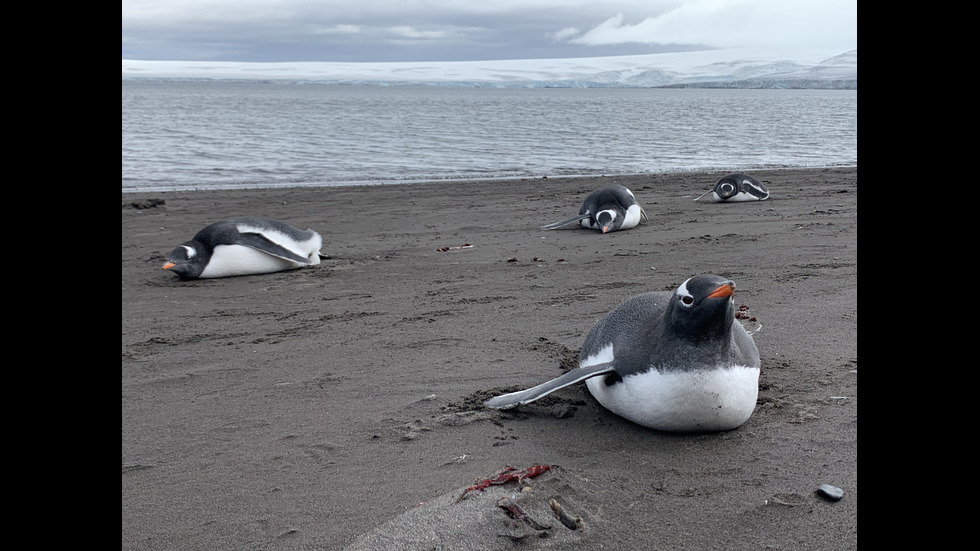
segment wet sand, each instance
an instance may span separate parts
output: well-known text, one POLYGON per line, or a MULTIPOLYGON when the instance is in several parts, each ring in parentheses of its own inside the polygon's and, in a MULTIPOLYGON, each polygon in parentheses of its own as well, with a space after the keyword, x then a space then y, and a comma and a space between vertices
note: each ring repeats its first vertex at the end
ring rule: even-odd
POLYGON ((595 549, 856 549, 857 535, 857 168, 752 171, 772 192, 768 201, 745 203, 694 202, 724 173, 703 173, 265 190, 122 194, 122 546, 123 550, 310 549, 338 550, 595 549), (732 278, 737 284, 735 300, 763 328, 754 335, 763 361, 758 404, 748 423, 730 432, 688 435, 657 432, 630 423, 599 406, 581 383, 514 410, 492 411, 480 404, 490 396, 544 382, 576 364, 579 347, 594 322, 624 299, 644 291, 673 289, 686 278, 707 271, 732 278), (238 214, 276 218, 321 232, 329 258, 315 268, 257 276, 185 281, 161 269, 166 254, 209 222, 238 214), (634 229, 604 235, 578 227, 543 232, 538 226, 570 217, 591 190, 617 182, 631 188, 650 219, 634 229), (554 466, 540 475, 461 495, 464 489, 510 466, 521 469, 534 465, 554 466), (574 530, 561 523, 549 505, 551 499, 580 523, 574 530), (531 520, 514 520, 499 503, 510 498, 531 520), (844 490, 837 502, 815 492, 824 483, 844 490))

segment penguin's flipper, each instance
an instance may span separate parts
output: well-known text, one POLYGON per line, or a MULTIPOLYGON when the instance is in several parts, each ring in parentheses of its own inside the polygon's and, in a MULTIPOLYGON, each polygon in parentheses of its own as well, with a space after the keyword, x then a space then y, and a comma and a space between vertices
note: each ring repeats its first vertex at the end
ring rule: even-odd
POLYGON ((741 189, 743 194, 749 195, 755 200, 766 200, 769 196, 769 191, 762 184, 757 181, 752 181, 746 180, 742 182, 741 189))
POLYGON ((564 221, 548 224, 540 227, 541 229, 548 230, 555 229, 569 225, 580 221, 586 219, 590 217, 589 213, 584 213, 571 218, 564 221))
POLYGON ((484 402, 485 406, 495 409, 506 409, 532 402, 562 388, 601 374, 615 372, 611 362, 606 362, 585 367, 579 367, 571 370, 554 379, 525 390, 499 395, 484 402))
POLYGON ((694 199, 692 200, 695 202, 707 195, 713 191, 713 189, 709 189, 709 190, 703 193, 694 199))
POLYGON ((255 249, 266 253, 270 255, 302 264, 311 264, 311 260, 305 257, 299 255, 270 240, 262 234, 248 232, 239 234, 237 244, 255 249))

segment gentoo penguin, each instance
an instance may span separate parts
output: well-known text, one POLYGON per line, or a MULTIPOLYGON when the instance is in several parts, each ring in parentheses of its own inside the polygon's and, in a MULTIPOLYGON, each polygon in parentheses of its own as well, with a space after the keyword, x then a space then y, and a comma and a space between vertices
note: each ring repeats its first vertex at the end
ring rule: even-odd
POLYGON ((578 215, 567 220, 542 226, 541 228, 547 230, 556 229, 579 221, 582 227, 600 230, 604 233, 632 228, 639 224, 641 219, 647 220, 645 211, 637 202, 632 192, 623 185, 614 185, 598 189, 589 194, 583 202, 578 215))
POLYGON ((759 353, 752 337, 736 319, 733 298, 735 283, 718 275, 702 274, 687 279, 674 291, 647 292, 628 299, 598 321, 586 337, 579 358, 579 366, 552 380, 526 390, 501 395, 484 402, 490 408, 501 409, 529 403, 561 388, 584 380, 597 401, 612 412, 643 426, 664 431, 691 432, 723 431, 737 428, 750 417, 756 404, 761 363, 759 353))
MULTIPOLYGON (((769 192, 765 186, 754 177, 739 173, 734 173, 725 176, 718 181, 710 192, 713 200, 717 202, 761 201, 769 198, 769 192)), ((708 194, 706 193, 698 197, 695 201, 708 194)))
POLYGON ((234 217, 213 223, 200 230, 192 239, 176 247, 169 255, 163 269, 176 273, 181 279, 214 278, 275 272, 320 264, 321 258, 327 258, 319 253, 323 240, 318 233, 310 229, 300 230, 285 222, 254 217, 234 217))

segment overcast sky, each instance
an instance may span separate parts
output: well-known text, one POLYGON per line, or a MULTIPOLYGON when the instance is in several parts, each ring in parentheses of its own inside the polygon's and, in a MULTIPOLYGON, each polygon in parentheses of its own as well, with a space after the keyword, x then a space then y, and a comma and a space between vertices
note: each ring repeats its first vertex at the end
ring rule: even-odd
POLYGON ((294 61, 345 61, 349 62, 432 61, 563 58, 655 53, 733 47, 758 47, 787 52, 825 51, 832 55, 857 48, 857 0, 327 0, 122 0, 122 59, 151 60, 289 62, 294 61))

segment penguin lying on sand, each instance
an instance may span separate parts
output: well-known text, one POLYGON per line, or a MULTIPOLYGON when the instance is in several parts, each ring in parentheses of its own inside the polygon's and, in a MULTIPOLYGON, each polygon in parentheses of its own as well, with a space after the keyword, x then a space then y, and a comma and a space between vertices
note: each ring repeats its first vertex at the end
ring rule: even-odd
POLYGON ((532 402, 561 388, 583 381, 597 401, 612 412, 643 426, 664 431, 695 432, 722 431, 736 428, 748 420, 756 405, 761 364, 759 353, 752 337, 735 317, 733 298, 735 283, 718 275, 702 274, 687 279, 674 291, 647 292, 628 299, 598 321, 586 337, 579 356, 579 366, 552 380, 526 390, 501 395, 484 402, 488 408, 505 409, 532 402))
POLYGON ((302 230, 284 222, 256 217, 235 217, 215 222, 202 229, 190 240, 176 247, 169 255, 163 269, 176 273, 181 279, 214 278, 275 272, 317 265, 327 256, 321 254, 322 237, 312 229, 302 230))
POLYGON ((542 226, 546 230, 556 229, 579 221, 582 227, 600 230, 603 233, 629 229, 638 225, 641 220, 647 220, 645 211, 637 202, 632 192, 623 185, 612 185, 595 190, 586 197, 581 207, 578 215, 566 220, 542 226))
POLYGON ((739 173, 735 173, 724 176, 716 183, 712 190, 701 195, 695 201, 710 193, 714 202, 722 202, 762 201, 769 198, 769 191, 760 181, 751 176, 739 173))

